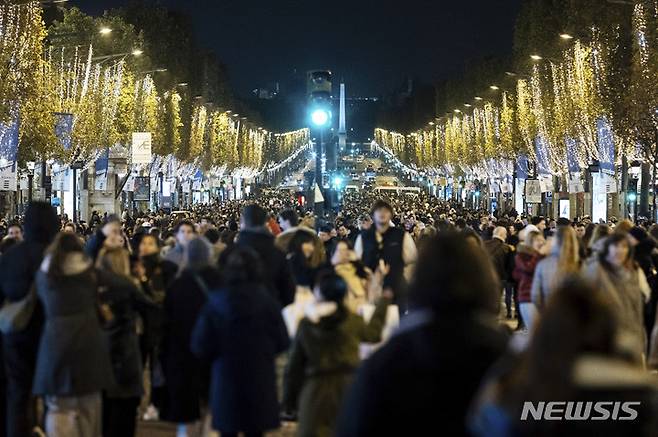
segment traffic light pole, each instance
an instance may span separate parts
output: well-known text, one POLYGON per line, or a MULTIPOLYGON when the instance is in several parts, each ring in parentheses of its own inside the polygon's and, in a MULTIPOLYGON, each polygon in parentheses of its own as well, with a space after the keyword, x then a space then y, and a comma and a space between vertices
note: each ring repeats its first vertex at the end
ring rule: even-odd
MULTIPOLYGON (((316 154, 315 161, 315 181, 321 192, 323 187, 322 159, 323 147, 323 127, 319 127, 319 141, 316 142, 315 153, 316 154)), ((313 195, 314 206, 314 210, 315 214, 319 217, 323 215, 324 211, 324 202, 318 202, 313 195)), ((312 187, 314 193, 315 193, 315 187, 316 186, 312 187)))

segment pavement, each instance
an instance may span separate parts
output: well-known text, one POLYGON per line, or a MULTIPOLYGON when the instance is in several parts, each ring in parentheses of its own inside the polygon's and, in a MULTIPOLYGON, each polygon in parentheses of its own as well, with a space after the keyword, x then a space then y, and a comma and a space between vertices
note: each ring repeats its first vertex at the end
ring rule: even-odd
MULTIPOLYGON (((137 437, 176 437, 176 429, 175 425, 167 423, 154 421, 139 421, 137 433, 137 437)), ((285 422, 279 430, 265 434, 266 437, 295 437, 296 424, 288 422, 285 422)))

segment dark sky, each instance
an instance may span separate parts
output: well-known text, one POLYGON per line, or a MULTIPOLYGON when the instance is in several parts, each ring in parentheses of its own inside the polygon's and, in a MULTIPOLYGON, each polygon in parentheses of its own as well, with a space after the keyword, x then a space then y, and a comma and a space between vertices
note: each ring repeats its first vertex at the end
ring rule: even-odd
MULTIPOLYGON (((466 61, 492 54, 506 54, 511 51, 514 22, 521 0, 282 0, 160 0, 163 5, 188 12, 192 16, 201 45, 214 50, 228 67, 233 87, 238 94, 245 95, 253 88, 288 78, 295 69, 302 71, 318 68, 329 68, 337 79, 344 76, 349 95, 380 95, 388 92, 400 84, 405 76, 420 77, 424 82, 447 77, 460 71, 466 61)), ((71 3, 94 15, 102 13, 103 9, 120 6, 127 0, 72 0, 71 3)))

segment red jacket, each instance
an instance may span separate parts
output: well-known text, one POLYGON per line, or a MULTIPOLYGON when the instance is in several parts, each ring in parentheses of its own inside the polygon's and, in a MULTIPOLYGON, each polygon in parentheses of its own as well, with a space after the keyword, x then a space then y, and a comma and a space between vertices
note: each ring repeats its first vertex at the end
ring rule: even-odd
POLYGON ((515 267, 513 273, 513 278, 517 281, 518 301, 521 303, 531 302, 531 289, 534 273, 536 266, 543 256, 533 249, 522 244, 519 244, 515 261, 515 267))

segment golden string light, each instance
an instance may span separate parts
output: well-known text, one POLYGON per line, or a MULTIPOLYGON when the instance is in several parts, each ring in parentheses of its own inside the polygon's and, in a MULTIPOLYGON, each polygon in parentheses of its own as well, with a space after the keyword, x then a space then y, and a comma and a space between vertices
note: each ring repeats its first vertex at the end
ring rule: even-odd
MULTIPOLYGON (((459 166, 473 170, 487 165, 502 172, 507 165, 500 164, 524 155, 536 162, 539 158, 551 174, 559 175, 568 172, 566 163, 568 157, 583 167, 593 160, 603 159, 599 146, 601 131, 597 131, 597 123, 604 119, 612 124, 617 157, 622 150, 625 139, 620 135, 622 122, 613 118, 605 100, 609 90, 611 51, 596 28, 592 30, 592 36, 588 44, 576 39, 569 48, 563 50, 562 59, 538 59, 528 77, 518 76, 514 92, 503 91, 493 100, 477 99, 477 105, 470 106, 443 119, 434 121, 424 128, 406 135, 378 128, 375 132, 375 141, 392 152, 407 164, 416 164, 421 168, 434 168, 459 166), (416 152, 411 157, 407 151, 409 147, 416 152)), ((649 59, 652 49, 641 31, 646 25, 636 22, 640 64, 653 65, 653 58, 649 59)), ((645 72, 646 79, 658 76, 645 72)), ((657 13, 652 18, 658 26, 657 13)))

